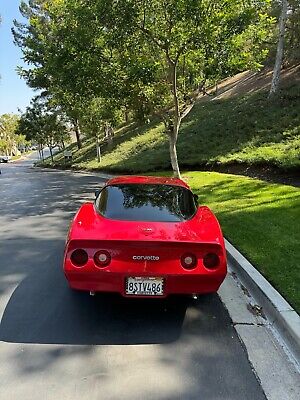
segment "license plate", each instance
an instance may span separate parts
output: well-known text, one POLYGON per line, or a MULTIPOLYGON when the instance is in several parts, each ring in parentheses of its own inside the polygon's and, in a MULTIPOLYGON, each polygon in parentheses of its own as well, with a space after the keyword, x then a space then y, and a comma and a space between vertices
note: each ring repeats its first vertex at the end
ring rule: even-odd
POLYGON ((164 279, 160 277, 128 277, 126 280, 126 295, 133 295, 156 296, 163 296, 164 292, 163 293, 164 287, 164 279))

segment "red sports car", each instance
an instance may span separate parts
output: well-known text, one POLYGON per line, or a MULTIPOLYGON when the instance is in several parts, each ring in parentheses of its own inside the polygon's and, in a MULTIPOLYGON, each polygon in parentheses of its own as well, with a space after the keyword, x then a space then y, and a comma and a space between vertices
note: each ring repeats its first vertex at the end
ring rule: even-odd
POLYGON ((116 292, 127 297, 163 297, 173 294, 195 294, 216 292, 223 281, 227 273, 226 256, 223 236, 218 221, 208 207, 198 206, 197 199, 186 183, 179 179, 162 177, 120 176, 109 180, 103 188, 96 193, 95 203, 85 203, 78 211, 71 225, 66 244, 64 260, 64 272, 71 288, 91 292, 116 292))

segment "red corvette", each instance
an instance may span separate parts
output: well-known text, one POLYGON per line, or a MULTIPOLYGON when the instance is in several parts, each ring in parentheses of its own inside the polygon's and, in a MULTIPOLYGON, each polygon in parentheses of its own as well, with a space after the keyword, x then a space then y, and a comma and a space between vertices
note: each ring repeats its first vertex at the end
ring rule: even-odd
POLYGON ((71 288, 91 292, 117 292, 126 297, 164 297, 171 294, 195 294, 216 292, 226 276, 227 268, 223 235, 216 217, 206 206, 197 206, 197 196, 193 195, 187 184, 180 179, 159 177, 123 176, 109 180, 103 188, 97 193, 95 203, 85 203, 77 213, 71 225, 66 244, 64 260, 64 272, 71 288))

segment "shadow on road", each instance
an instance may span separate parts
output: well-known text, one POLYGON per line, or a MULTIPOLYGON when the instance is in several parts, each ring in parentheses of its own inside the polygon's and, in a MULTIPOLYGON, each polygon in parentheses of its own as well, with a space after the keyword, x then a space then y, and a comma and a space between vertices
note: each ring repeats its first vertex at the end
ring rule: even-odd
MULTIPOLYGON (((124 299, 120 296, 112 294, 99 294, 91 298, 88 293, 71 291, 68 287, 61 267, 63 242, 55 242, 47 248, 53 249, 49 256, 45 258, 34 256, 30 265, 29 259, 25 260, 29 273, 18 285, 12 295, 4 311, 0 327, 0 340, 17 343, 72 344, 84 345, 93 344, 129 344, 152 343, 169 343, 179 338, 189 299, 182 297, 178 297, 162 300, 153 299, 143 300, 124 299)), ((13 278, 13 272, 18 276, 18 269, 11 270, 13 278)), ((7 255, 14 250, 7 248, 7 255)), ((40 243, 37 247, 42 249, 44 244, 40 243)), ((16 266, 17 260, 13 258, 12 261, 16 266)))
POLYGON ((94 188, 100 188, 104 181, 96 177, 83 176, 66 173, 30 171, 21 167, 7 170, 1 183, 0 213, 1 231, 0 258, 0 312, 2 316, 0 327, 0 340, 11 344, 2 343, 1 350, 0 374, 3 382, 0 386, 0 398, 6 398, 8 393, 16 399, 55 398, 89 399, 99 397, 115 399, 155 399, 256 400, 265 398, 253 373, 245 352, 232 325, 230 318, 217 295, 203 296, 197 301, 178 296, 162 300, 125 299, 114 294, 101 294, 92 299, 87 293, 73 292, 69 289, 62 270, 62 262, 65 238, 71 218, 82 202, 93 199, 94 188), (158 344, 154 346, 100 346, 105 345, 136 345, 140 344, 158 344), (34 344, 49 344, 41 347, 34 344))

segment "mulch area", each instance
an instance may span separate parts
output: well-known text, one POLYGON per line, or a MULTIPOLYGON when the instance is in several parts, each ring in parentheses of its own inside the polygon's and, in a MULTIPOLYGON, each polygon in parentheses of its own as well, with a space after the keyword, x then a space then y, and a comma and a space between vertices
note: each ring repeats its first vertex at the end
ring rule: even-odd
POLYGON ((266 165, 260 165, 262 166, 254 165, 249 165, 237 163, 232 164, 224 165, 218 165, 203 167, 199 170, 211 171, 239 175, 247 176, 274 183, 278 183, 292 186, 296 187, 300 187, 300 168, 294 170, 288 171, 284 171, 274 166, 266 165))

